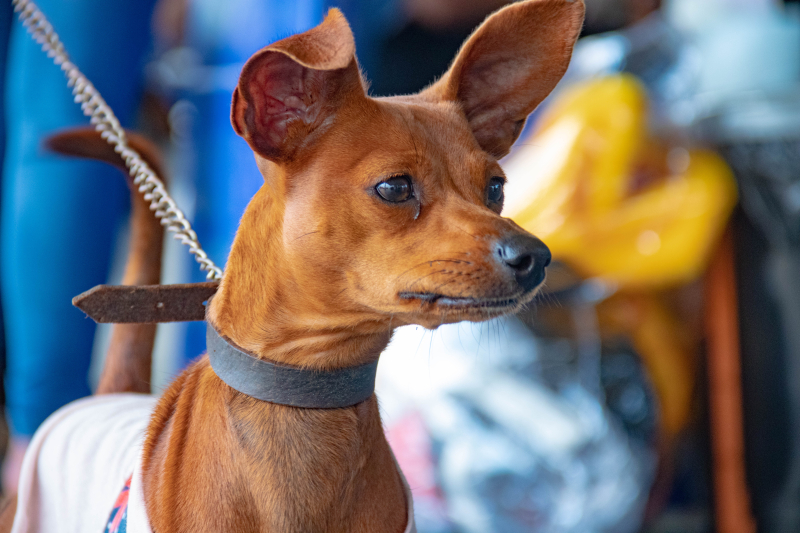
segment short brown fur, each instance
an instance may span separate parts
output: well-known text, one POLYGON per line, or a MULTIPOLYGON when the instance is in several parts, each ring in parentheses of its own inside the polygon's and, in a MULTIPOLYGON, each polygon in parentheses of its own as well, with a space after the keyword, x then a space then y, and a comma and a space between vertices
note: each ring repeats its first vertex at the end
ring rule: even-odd
MULTIPOLYGON (((553 88, 566 68, 584 16, 581 0, 531 0, 511 5, 493 15, 471 36, 444 78, 418 95, 377 99, 367 97, 356 62, 352 35, 342 14, 333 9, 318 28, 273 44, 254 55, 244 68, 232 102, 232 126, 250 145, 266 182, 246 210, 231 251, 221 286, 210 304, 207 317, 222 335, 261 358, 306 368, 333 369, 375 360, 386 346, 395 327, 411 323, 431 327, 462 320, 485 320, 515 311, 533 297, 496 258, 497 239, 528 234, 498 214, 501 206, 487 206, 487 184, 502 173, 496 159, 507 153, 529 114, 553 88), (413 176, 414 198, 394 205, 378 197, 375 185, 395 175, 413 176)), ((154 533, 211 532, 295 533, 306 532, 402 532, 406 528, 406 502, 402 482, 382 429, 376 396, 353 407, 338 409, 302 409, 266 403, 241 394, 219 380, 204 356, 177 378, 160 399, 149 426, 143 452, 143 481, 147 511, 154 533)))

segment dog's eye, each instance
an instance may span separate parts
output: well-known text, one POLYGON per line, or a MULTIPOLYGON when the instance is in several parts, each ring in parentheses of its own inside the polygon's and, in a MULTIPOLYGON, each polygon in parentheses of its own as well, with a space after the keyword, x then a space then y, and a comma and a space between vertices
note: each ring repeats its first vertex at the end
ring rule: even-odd
POLYGON ((380 183, 375 187, 376 191, 384 200, 395 203, 404 202, 413 196, 413 189, 410 176, 406 175, 392 177, 380 183))
POLYGON ((486 193, 486 202, 488 207, 498 206, 502 206, 504 198, 504 191, 503 189, 505 181, 502 177, 493 177, 490 181, 486 193))

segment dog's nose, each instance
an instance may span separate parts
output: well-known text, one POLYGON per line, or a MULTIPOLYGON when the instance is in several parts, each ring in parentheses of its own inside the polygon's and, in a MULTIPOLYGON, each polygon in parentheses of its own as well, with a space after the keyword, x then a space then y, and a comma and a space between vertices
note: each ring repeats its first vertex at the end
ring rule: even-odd
POLYGON ((545 269, 551 262, 551 251, 538 239, 529 235, 517 234, 500 240, 497 245, 496 253, 501 262, 513 270, 517 281, 526 291, 534 289, 543 281, 545 274, 545 269))

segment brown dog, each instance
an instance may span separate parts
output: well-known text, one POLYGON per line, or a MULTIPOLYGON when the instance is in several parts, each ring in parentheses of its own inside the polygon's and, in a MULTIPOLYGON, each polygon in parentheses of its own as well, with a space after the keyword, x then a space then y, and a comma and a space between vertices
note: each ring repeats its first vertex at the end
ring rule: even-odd
MULTIPOLYGON (((319 27, 265 47, 246 63, 233 96, 232 124, 251 147, 266 182, 246 210, 230 254, 222 283, 208 308, 207 319, 221 335, 257 357, 290 366, 325 371, 376 361, 397 326, 416 323, 430 328, 463 320, 479 321, 514 312, 533 298, 550 258, 546 246, 501 215, 504 177, 497 160, 507 154, 530 112, 545 98, 563 75, 582 24, 584 8, 581 0, 530 0, 511 5, 490 16, 467 41, 445 76, 418 95, 375 99, 368 97, 354 56, 354 39, 341 12, 333 9, 319 27)), ((407 529, 407 495, 382 429, 375 395, 351 408, 305 409, 264 402, 238 392, 219 379, 204 356, 179 376, 159 400, 148 425, 141 455, 141 477, 147 516, 153 532, 401 532, 407 529)))

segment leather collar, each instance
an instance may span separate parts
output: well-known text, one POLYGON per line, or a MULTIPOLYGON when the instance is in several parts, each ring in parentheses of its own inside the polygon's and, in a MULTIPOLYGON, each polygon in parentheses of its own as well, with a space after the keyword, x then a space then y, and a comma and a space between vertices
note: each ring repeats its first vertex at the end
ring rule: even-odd
POLYGON ((275 363, 260 359, 236 346, 228 339, 221 336, 211 324, 207 322, 207 350, 212 368, 219 378, 237 391, 257 399, 277 404, 305 408, 319 408, 324 409, 348 407, 366 400, 373 394, 378 361, 357 366, 327 371, 304 369, 275 363))

